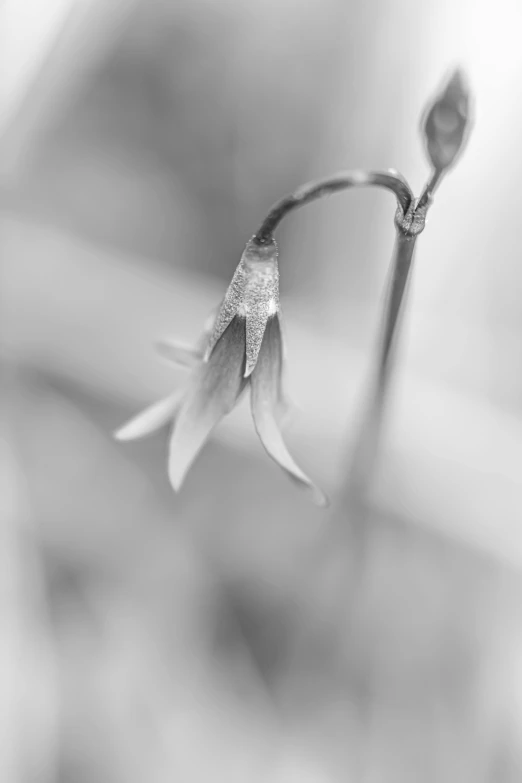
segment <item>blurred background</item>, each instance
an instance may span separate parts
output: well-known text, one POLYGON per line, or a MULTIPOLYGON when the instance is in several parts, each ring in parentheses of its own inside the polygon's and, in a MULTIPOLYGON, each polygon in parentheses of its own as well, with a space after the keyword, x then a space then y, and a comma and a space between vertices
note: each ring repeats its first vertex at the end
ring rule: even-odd
POLYGON ((150 783, 214 781, 404 783, 515 783, 522 780, 522 270, 520 252, 522 99, 520 95, 522 5, 516 0, 474 1, 234 0, 3 0, 1 108, 1 350, 3 397, 0 446, 0 781, 7 783, 150 783), (296 458, 333 497, 330 511, 318 510, 268 461, 254 435, 246 403, 227 417, 197 460, 180 495, 171 493, 166 473, 166 432, 133 444, 116 444, 111 435, 131 414, 183 383, 184 373, 158 362, 153 345, 159 336, 195 342, 210 310, 218 304, 244 246, 274 201, 307 180, 345 168, 398 168, 418 193, 428 174, 418 127, 424 106, 456 63, 466 69, 476 100, 476 123, 466 152, 440 188, 419 245, 384 436, 364 521, 343 488, 368 389, 394 232, 394 199, 376 190, 345 193, 292 214, 279 231, 282 302, 288 349, 287 387, 296 409, 285 432, 296 458))

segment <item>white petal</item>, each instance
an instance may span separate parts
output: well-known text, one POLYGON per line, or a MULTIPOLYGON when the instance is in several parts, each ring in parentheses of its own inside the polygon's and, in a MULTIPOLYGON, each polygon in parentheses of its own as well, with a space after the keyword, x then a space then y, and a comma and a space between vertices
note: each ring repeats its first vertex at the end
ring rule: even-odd
POLYGON ((220 308, 218 307, 213 309, 205 321, 203 331, 195 346, 186 346, 173 339, 167 339, 159 340, 156 344, 156 349, 161 358, 171 363, 181 367, 192 368, 196 366, 199 362, 203 361, 208 342, 218 315, 220 308))
POLYGON ((247 360, 246 377, 252 372, 256 362, 267 318, 279 311, 279 281, 277 244, 273 240, 265 245, 260 245, 252 238, 247 244, 225 296, 211 334, 203 361, 207 361, 221 336, 234 316, 238 315, 252 319, 250 327, 247 326, 247 360))
POLYGON ((251 378, 251 398, 252 412, 256 430, 267 453, 296 481, 312 490, 314 500, 318 505, 325 506, 328 502, 324 494, 299 467, 288 451, 280 430, 278 416, 283 397, 281 386, 282 358, 282 346, 279 322, 277 316, 268 321, 257 364, 251 378))
POLYGON ((253 371, 257 362, 269 316, 267 308, 258 307, 247 314, 246 321, 246 358, 245 377, 248 377, 253 371))
POLYGON ((273 413, 268 406, 259 406, 255 408, 254 418, 256 429, 262 443, 269 456, 277 462, 289 475, 293 479, 312 490, 314 502, 320 506, 328 506, 328 500, 324 494, 300 468, 290 454, 283 439, 282 435, 273 413))
POLYGON ((246 347, 246 360, 245 377, 249 376, 255 367, 261 347, 265 330, 269 317, 276 317, 279 311, 279 288, 278 253, 276 244, 273 242, 266 246, 260 247, 248 243, 244 256, 247 272, 247 279, 245 288, 244 307, 247 320, 246 347))
POLYGON ((212 332, 215 323, 219 313, 221 305, 213 307, 211 311, 205 320, 204 324, 203 333, 204 337, 208 338, 212 332))
POLYGON ((119 429, 113 433, 116 440, 123 441, 128 441, 140 438, 152 433, 159 429, 170 421, 174 416, 180 401, 181 393, 177 393, 161 400, 145 409, 119 429))
POLYGON ((187 347, 173 341, 161 340, 156 343, 156 350, 161 357, 169 362, 181 367, 192 368, 196 366, 203 358, 203 354, 195 348, 187 347))
POLYGON ((171 439, 169 453, 169 479, 175 491, 179 490, 190 467, 213 429, 223 416, 232 410, 245 386, 246 382, 243 378, 245 347, 245 319, 234 318, 217 344, 207 363, 203 363, 194 374, 191 386, 178 412, 171 439))
POLYGON ((237 313, 243 297, 246 279, 246 270, 244 262, 242 257, 235 271, 231 282, 228 288, 212 328, 204 356, 204 362, 208 361, 217 343, 228 327, 237 313))

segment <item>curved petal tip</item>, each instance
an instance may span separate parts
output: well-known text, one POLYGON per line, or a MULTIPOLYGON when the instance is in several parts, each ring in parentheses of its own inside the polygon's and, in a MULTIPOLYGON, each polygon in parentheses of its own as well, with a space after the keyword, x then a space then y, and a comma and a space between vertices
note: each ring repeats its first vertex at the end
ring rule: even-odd
POLYGON ((156 353, 166 362, 182 367, 192 369, 202 360, 202 353, 196 348, 192 348, 170 340, 163 339, 156 341, 155 345, 156 353))
POLYGON ((312 494, 312 498, 315 505, 322 508, 328 508, 330 505, 330 501, 327 495, 318 487, 314 485, 311 485, 312 494))
POLYGON ((288 450, 273 412, 268 405, 259 404, 254 395, 253 416, 256 430, 264 447, 268 454, 289 476, 295 482, 311 490, 313 501, 317 506, 324 507, 328 506, 329 502, 326 496, 303 471, 297 464, 288 450))
POLYGON ((193 377, 190 388, 177 414, 170 441, 168 468, 169 480, 174 491, 179 491, 187 473, 214 428, 223 417, 232 410, 245 386, 242 376, 244 363, 245 339, 245 326, 244 319, 233 319, 217 343, 207 363, 200 366, 193 377))
POLYGON ((180 491, 187 473, 188 471, 188 466, 185 470, 185 465, 181 468, 176 464, 173 463, 172 459, 169 459, 168 470, 168 476, 170 485, 174 492, 178 493, 180 491))
POLYGON ((176 394, 163 399, 145 409, 120 428, 113 432, 113 436, 116 440, 125 442, 138 439, 150 434, 158 430, 166 424, 173 418, 179 403, 180 396, 176 394))

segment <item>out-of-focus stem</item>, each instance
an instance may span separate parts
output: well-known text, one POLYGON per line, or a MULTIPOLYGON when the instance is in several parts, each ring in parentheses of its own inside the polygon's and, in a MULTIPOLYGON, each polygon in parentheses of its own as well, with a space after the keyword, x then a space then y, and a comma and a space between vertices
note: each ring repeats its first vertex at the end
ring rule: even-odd
POLYGON ((405 296, 412 266, 417 236, 424 230, 426 214, 429 203, 421 204, 419 200, 414 200, 405 214, 398 208, 395 218, 396 238, 391 264, 389 283, 385 303, 380 345, 378 350, 375 374, 372 378, 369 394, 369 403, 355 448, 348 483, 350 492, 354 493, 362 500, 373 473, 381 436, 383 416, 389 391, 391 372, 393 368, 394 348, 397 341, 399 320, 404 307, 405 296))
POLYGON ((350 489, 359 495, 364 495, 368 482, 371 478, 378 451, 382 426, 383 415, 389 390, 391 372, 393 368, 394 348, 397 338, 400 317, 404 307, 405 295, 411 271, 417 234, 409 237, 398 225, 392 261, 388 292, 384 308, 384 315, 381 340, 378 352, 375 374, 372 378, 368 405, 354 453, 349 483, 350 489))
POLYGON ((274 231, 282 220, 288 213, 317 199, 353 187, 364 187, 373 186, 382 187, 389 190, 395 194, 400 209, 403 214, 407 214, 412 203, 413 195, 407 183, 399 173, 391 170, 382 172, 355 170, 340 173, 324 179, 308 183, 275 203, 254 237, 256 243, 262 245, 270 241, 274 231))

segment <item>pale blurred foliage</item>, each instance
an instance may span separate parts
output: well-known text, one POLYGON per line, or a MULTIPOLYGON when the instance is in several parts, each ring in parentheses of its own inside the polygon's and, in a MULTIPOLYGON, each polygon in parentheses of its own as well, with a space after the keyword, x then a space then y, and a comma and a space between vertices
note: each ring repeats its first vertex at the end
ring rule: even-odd
MULTIPOLYGON (((310 177, 345 166, 402 167, 417 187, 424 172, 416 123, 427 91, 462 48, 492 101, 498 88, 464 31, 467 16, 483 31, 489 18, 485 3, 370 3, 318 2, 106 2, 77 4, 51 61, 5 128, 2 196, 6 243, 7 316, 3 317, 3 379, 10 420, 2 429, 0 588, 0 781, 8 783, 152 783, 213 781, 415 783, 514 783, 522 779, 521 575, 514 567, 410 520, 411 509, 372 511, 361 539, 351 534, 353 508, 340 501, 329 516, 320 513, 241 437, 210 442, 197 462, 182 493, 173 498, 165 477, 166 435, 121 448, 109 434, 134 408, 179 377, 156 367, 149 338, 152 331, 180 326, 189 340, 232 271, 243 245, 273 199, 310 177)), ((442 190, 419 250, 420 276, 404 355, 424 379, 436 379, 520 417, 520 270, 513 259, 514 233, 504 237, 502 275, 492 274, 499 238, 479 210, 505 210, 500 196, 483 205, 472 192, 482 177, 476 155, 504 156, 479 129, 476 145, 442 190), (474 196, 474 211, 463 209, 463 194, 474 196)), ((299 214, 280 234, 286 252, 284 294, 296 303, 316 341, 300 359, 302 377, 319 410, 345 401, 343 375, 318 379, 312 356, 331 351, 326 329, 351 346, 369 352, 391 243, 393 206, 382 196, 360 194, 317 206, 313 219, 299 214)), ((303 434, 304 460, 330 466, 345 449, 341 430, 327 455, 331 421, 344 423, 348 410, 307 425, 307 408, 299 424, 327 434, 320 444, 303 434)), ((519 154, 499 174, 509 214, 517 212, 519 154)), ((522 105, 516 96, 509 109, 508 141, 519 137, 522 105)), ((513 51, 497 64, 506 79, 517 56, 513 51)), ((506 28, 516 21, 516 6, 505 2, 506 28)), ((365 373, 349 367, 350 387, 365 373)), ((516 519, 520 492, 506 510, 516 519)), ((500 52, 503 26, 491 33, 500 52)), ((486 130, 495 123, 481 114, 486 130)))

